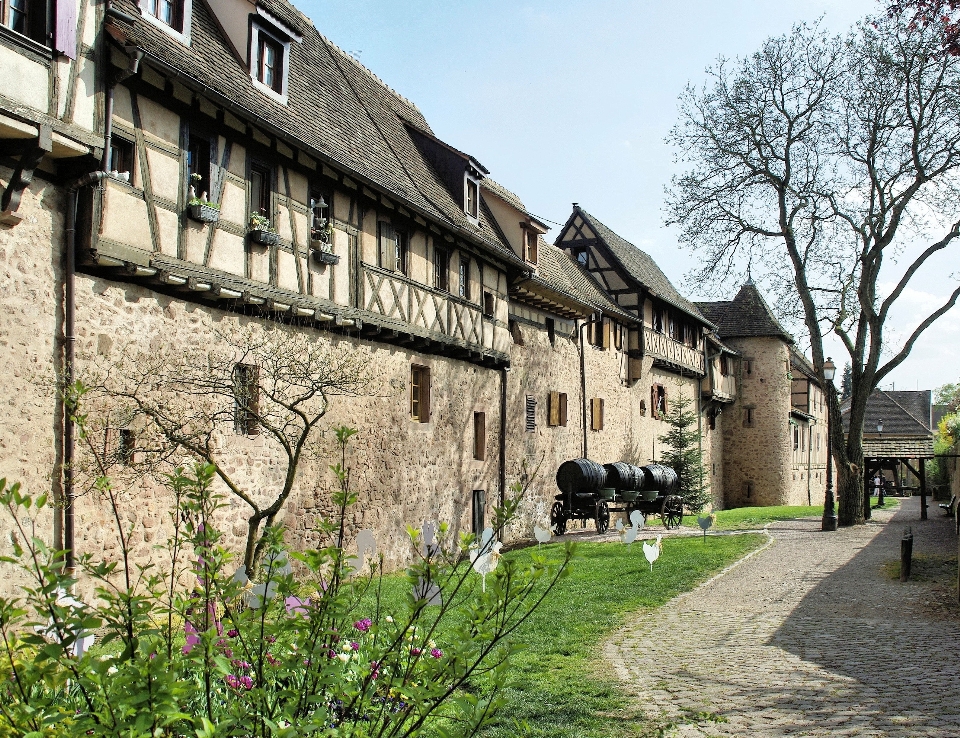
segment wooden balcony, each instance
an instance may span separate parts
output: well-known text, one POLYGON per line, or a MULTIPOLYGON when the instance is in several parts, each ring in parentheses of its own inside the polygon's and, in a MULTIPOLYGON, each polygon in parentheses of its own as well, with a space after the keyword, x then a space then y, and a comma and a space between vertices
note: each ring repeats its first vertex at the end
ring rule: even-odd
POLYGON ((736 377, 733 375, 721 375, 715 368, 714 375, 717 384, 714 386, 705 383, 703 391, 704 398, 724 403, 732 403, 736 398, 736 377))
POLYGON ((645 353, 653 357, 655 364, 659 363, 669 369, 691 371, 702 376, 705 372, 704 356, 701 350, 692 348, 674 340, 664 334, 656 332, 644 325, 644 347, 645 353))

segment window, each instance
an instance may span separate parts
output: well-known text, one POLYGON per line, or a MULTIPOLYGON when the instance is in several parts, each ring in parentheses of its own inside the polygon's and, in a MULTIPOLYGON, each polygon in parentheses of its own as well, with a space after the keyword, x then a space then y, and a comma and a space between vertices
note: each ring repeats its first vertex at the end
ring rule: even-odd
POLYGON ((483 294, 483 313, 485 317, 493 318, 495 314, 495 298, 492 292, 485 291, 483 294))
POLYGON ((467 215, 474 219, 478 219, 478 196, 479 190, 477 181, 467 177, 465 188, 465 211, 467 215))
POLYGON ((753 374, 753 360, 750 358, 745 358, 742 363, 743 369, 745 375, 749 376, 753 374))
POLYGON ((479 536, 485 528, 485 490, 473 490, 472 499, 472 519, 471 521, 473 534, 479 536))
POLYGON ((559 426, 564 427, 567 425, 567 393, 551 392, 548 397, 548 425, 555 427, 559 426))
POLYGON ((2 24, 12 30, 45 45, 48 45, 48 24, 47 20, 48 10, 48 3, 44 0, 0 0, 0 9, 2 9, 2 24))
POLYGON ((548 317, 545 320, 545 324, 549 341, 551 345, 555 345, 556 331, 555 322, 554 318, 548 317))
POLYGON ((754 485, 752 481, 748 481, 744 483, 744 495, 746 499, 751 499, 753 496, 753 491, 754 485))
POLYGON ((132 172, 133 157, 134 149, 133 143, 115 135, 111 135, 111 139, 110 154, 108 158, 107 170, 113 172, 132 172))
POLYGON ((429 422, 430 414, 430 371, 428 367, 412 364, 410 385, 411 389, 410 400, 410 409, 411 417, 414 421, 422 423, 429 422))
POLYGON ((134 455, 136 448, 136 434, 132 429, 126 428, 121 428, 118 435, 117 460, 120 464, 131 465, 134 461, 134 455))
POLYGON ((459 263, 459 296, 466 300, 470 300, 469 278, 470 274, 469 265, 469 259, 461 257, 459 263))
POLYGON ((524 230, 525 242, 525 257, 527 261, 536 264, 538 260, 538 234, 532 230, 524 230))
POLYGON ((751 407, 745 407, 743 410, 743 427, 755 427, 755 408, 751 407))
POLYGON ((408 257, 408 235, 404 232, 395 230, 391 224, 384 221, 378 221, 379 243, 378 266, 388 270, 406 274, 408 257))
POLYGON ((582 266, 586 268, 588 265, 588 251, 585 249, 579 249, 574 252, 574 257, 577 262, 582 266))
POLYGON ((532 432, 536 430, 536 407, 537 403, 535 398, 531 396, 526 396, 525 401, 525 432, 532 432))
POLYGON ((794 451, 799 450, 800 444, 800 431, 798 426, 794 426, 793 431, 793 447, 794 451))
POLYGON ((665 419, 667 412, 667 397, 666 388, 662 385, 656 384, 651 387, 651 416, 655 419, 665 419))
POLYGON ((151 17, 156 19, 179 32, 183 32, 184 0, 145 0, 141 6, 146 14, 151 17))
POLYGON ((283 76, 284 46, 261 30, 257 35, 257 53, 254 71, 255 79, 262 84, 278 93, 283 93, 283 76))
POLYGON ((485 412, 474 412, 474 459, 482 461, 485 460, 486 443, 485 420, 485 412))
POLYGON ((723 377, 729 375, 729 362, 728 358, 724 353, 720 357, 720 372, 723 377))
POLYGON ((604 426, 604 400, 601 398, 592 398, 590 402, 591 412, 591 429, 595 431, 601 431, 604 426))
POLYGON ((708 429, 712 431, 716 429, 716 419, 717 415, 716 411, 712 411, 707 413, 708 425, 708 429))
POLYGON ((268 219, 272 217, 271 197, 272 193, 272 174, 270 169, 260 164, 251 164, 250 171, 250 215, 259 215, 268 219))
POLYGON ((234 368, 233 376, 234 410, 234 428, 236 433, 247 435, 257 435, 259 431, 259 401, 260 397, 259 378, 259 369, 256 365, 238 364, 234 368))
POLYGON ((210 162, 211 145, 209 140, 197 136, 191 135, 189 140, 187 156, 188 174, 188 180, 198 198, 204 193, 211 193, 210 162))
POLYGON ((449 255, 445 248, 434 248, 434 285, 436 289, 444 291, 449 291, 449 278, 448 274, 449 268, 449 255))
POLYGON ((591 344, 597 348, 602 349, 606 349, 610 347, 611 327, 610 321, 604 318, 601 314, 597 314, 594 318, 589 327, 589 339, 591 344))
POLYGON ((654 308, 652 316, 653 320, 653 330, 659 333, 664 333, 664 315, 662 309, 658 308, 654 308))

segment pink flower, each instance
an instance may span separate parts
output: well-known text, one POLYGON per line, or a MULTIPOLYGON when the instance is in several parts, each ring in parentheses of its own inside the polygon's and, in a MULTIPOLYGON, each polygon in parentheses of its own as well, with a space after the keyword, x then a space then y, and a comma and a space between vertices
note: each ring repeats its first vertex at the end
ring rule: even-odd
POLYGON ((350 641, 350 646, 353 651, 359 651, 360 647, 359 643, 355 641, 350 641))
POLYGON ((198 632, 194 626, 188 621, 184 622, 185 640, 185 644, 182 649, 182 653, 186 655, 190 653, 194 646, 200 644, 201 640, 198 632))
POLYGON ((430 652, 431 656, 436 659, 440 659, 443 655, 442 651, 438 648, 433 648, 430 652))
POLYGON ((420 648, 416 647, 412 647, 411 650, 411 654, 414 656, 419 656, 424 651, 420 648))
POLYGON ((372 670, 371 675, 371 680, 375 680, 378 678, 380 665, 378 661, 371 661, 370 664, 372 670))
POLYGON ((252 677, 246 675, 242 675, 239 679, 240 684, 244 689, 249 690, 253 688, 253 682, 252 677))
POLYGON ((247 671, 252 668, 250 663, 245 661, 239 660, 232 660, 231 665, 236 669, 242 671, 247 671))
POLYGON ((240 687, 240 681, 237 676, 231 674, 227 674, 224 678, 225 683, 230 687, 236 689, 240 687))
POLYGON ((336 658, 337 654, 335 650, 331 649, 332 650, 329 650, 327 656, 331 659, 332 659, 336 658))
POLYGON ((280 664, 280 661, 276 658, 269 652, 266 652, 265 657, 268 663, 272 666, 276 666, 280 664))
POLYGON ((227 634, 229 638, 234 638, 238 637, 239 633, 240 632, 236 629, 230 629, 227 634))
POLYGON ((264 639, 267 643, 272 644, 276 642, 276 637, 272 635, 266 635, 264 639))
POLYGON ((233 653, 232 649, 228 648, 224 648, 223 651, 224 656, 229 659, 233 657, 233 653))
POLYGON ((364 618, 354 623, 354 628, 361 632, 367 632, 372 625, 372 621, 368 618, 364 618))

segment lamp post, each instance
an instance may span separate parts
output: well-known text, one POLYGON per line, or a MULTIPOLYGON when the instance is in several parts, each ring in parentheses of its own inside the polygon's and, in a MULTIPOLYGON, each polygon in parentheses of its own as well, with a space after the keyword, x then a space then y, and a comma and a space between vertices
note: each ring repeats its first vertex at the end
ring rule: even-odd
MULTIPOLYGON (((878 498, 877 509, 883 509, 884 505, 884 490, 885 486, 884 481, 881 477, 878 493, 878 498)), ((883 420, 878 418, 877 425, 877 431, 879 436, 882 437, 883 425, 883 420)))
MULTIPOLYGON (((832 411, 833 393, 825 386, 827 397, 827 440, 826 449, 827 453, 826 470, 826 484, 824 508, 821 527, 822 531, 836 531, 838 526, 838 518, 835 510, 833 486, 832 457, 832 411)), ((823 375, 825 382, 832 385, 836 370, 836 366, 829 356, 822 367, 823 375)))

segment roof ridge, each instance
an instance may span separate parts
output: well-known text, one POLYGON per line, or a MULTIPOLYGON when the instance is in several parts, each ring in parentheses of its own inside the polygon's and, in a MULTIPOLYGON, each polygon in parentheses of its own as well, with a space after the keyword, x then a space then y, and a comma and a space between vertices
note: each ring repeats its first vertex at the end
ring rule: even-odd
POLYGON ((930 424, 924 422, 919 419, 909 410, 896 400, 888 391, 880 390, 884 395, 907 415, 916 422, 926 429, 931 431, 930 424))

